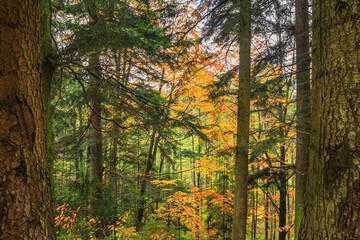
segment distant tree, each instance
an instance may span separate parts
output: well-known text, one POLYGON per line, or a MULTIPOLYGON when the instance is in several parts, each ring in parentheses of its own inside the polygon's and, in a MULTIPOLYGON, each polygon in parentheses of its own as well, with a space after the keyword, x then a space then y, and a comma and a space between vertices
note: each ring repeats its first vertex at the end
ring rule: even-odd
POLYGON ((0 239, 55 239, 52 197, 49 170, 46 154, 46 142, 44 116, 44 98, 42 88, 41 74, 44 64, 42 40, 39 36, 44 36, 40 30, 48 24, 41 25, 41 21, 48 20, 39 18, 45 14, 42 7, 47 5, 44 1, 27 0, 23 1, 11 0, 0 0, 0 120, 0 224, 0 239))
POLYGON ((360 182, 359 178, 360 166, 360 127, 359 123, 360 115, 360 87, 359 60, 360 50, 359 46, 360 32, 360 6, 357 0, 340 1, 320 0, 313 0, 313 74, 311 130, 309 168, 304 203, 304 213, 299 232, 299 239, 360 239, 360 182))

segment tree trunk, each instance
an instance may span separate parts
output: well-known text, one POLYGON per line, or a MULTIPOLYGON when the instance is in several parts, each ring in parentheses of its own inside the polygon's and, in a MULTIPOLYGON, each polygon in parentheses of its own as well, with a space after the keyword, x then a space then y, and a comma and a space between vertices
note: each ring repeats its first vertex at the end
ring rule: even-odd
POLYGON ((41 57, 40 30, 41 1, 25 0, 21 1, 13 0, 0 0, 0 116, 0 239, 55 239, 53 208, 49 170, 46 154, 45 118, 40 68, 42 61, 41 57))
POLYGON ((254 203, 255 201, 254 206, 254 211, 253 218, 254 222, 253 224, 254 234, 253 232, 254 240, 258 239, 257 238, 257 225, 258 205, 257 207, 258 201, 258 196, 257 192, 254 192, 254 203))
POLYGON ((265 193, 265 218, 264 216, 265 224, 265 240, 268 240, 269 238, 269 213, 270 215, 269 208, 269 200, 267 196, 266 195, 265 193))
MULTIPOLYGON (((90 117, 89 135, 90 145, 89 149, 90 153, 90 159, 91 173, 93 180, 95 179, 100 183, 102 182, 103 174, 102 151, 102 134, 101 129, 102 131, 101 118, 101 103, 99 97, 99 87, 95 86, 95 88, 93 91, 93 95, 89 103, 91 116, 90 117)), ((100 63, 99 62, 99 56, 92 56, 89 62, 89 67, 94 70, 99 68, 100 63)), ((94 81, 94 85, 97 85, 99 85, 97 77, 94 81)), ((96 73, 99 70, 95 70, 96 73)))
POLYGON ((304 213, 299 232, 299 239, 360 239, 360 182, 359 178, 360 166, 360 85, 359 62, 360 50, 359 46, 360 32, 360 6, 358 0, 334 1, 314 0, 313 45, 313 78, 311 132, 308 175, 304 205, 304 213))
POLYGON ((158 146, 160 140, 160 136, 156 136, 156 130, 153 130, 149 151, 146 168, 141 180, 140 187, 140 200, 138 208, 136 213, 136 217, 135 221, 136 229, 139 230, 142 228, 142 223, 143 217, 146 207, 146 197, 147 185, 150 179, 150 173, 152 169, 156 157, 158 146))
MULTIPOLYGON (((75 162, 74 161, 75 167, 75 176, 76 182, 80 183, 80 168, 79 163, 81 158, 80 153, 79 155, 80 150, 76 150, 76 156, 74 160, 75 162)), ((78 134, 77 126, 77 122, 75 117, 74 119, 73 126, 73 134, 76 135, 78 134)), ((82 149, 80 148, 82 147, 78 146, 79 149, 82 149)))
MULTIPOLYGON (((89 140, 90 144, 89 148, 90 166, 90 178, 94 185, 95 189, 95 193, 91 197, 91 205, 94 216, 92 217, 98 217, 100 212, 99 206, 101 205, 102 197, 103 166, 103 158, 102 154, 103 150, 102 137, 101 112, 101 104, 99 96, 100 74, 99 76, 100 71, 99 55, 93 53, 89 60, 89 67, 94 73, 98 75, 97 77, 93 77, 95 86, 93 90, 93 95, 89 103, 91 116, 90 115, 89 134, 89 140)), ((98 238, 104 237, 100 230, 95 232, 95 236, 98 238)))
MULTIPOLYGON (((272 239, 275 240, 276 238, 276 234, 278 231, 276 230, 278 230, 276 226, 277 226, 277 218, 273 218, 275 219, 271 222, 273 223, 272 228, 272 239)), ((276 194, 276 188, 271 189, 273 190, 272 193, 273 191, 272 195, 275 196, 276 194)), ((274 209, 273 212, 274 212, 273 215, 276 214, 278 214, 276 210, 273 208, 274 209)), ((275 204, 277 204, 276 202, 275 200, 275 204)))
POLYGON ((197 186, 196 177, 196 166, 195 153, 195 149, 194 136, 192 136, 192 150, 193 154, 192 157, 193 173, 192 171, 193 175, 193 187, 195 188, 197 186))
POLYGON ((296 133, 297 137, 296 148, 296 185, 295 189, 296 193, 295 206, 295 239, 297 239, 298 231, 299 229, 304 207, 303 201, 306 183, 306 177, 308 166, 308 160, 309 156, 308 152, 308 148, 310 141, 310 74, 309 67, 310 69, 309 40, 309 25, 308 0, 296 0, 295 4, 296 12, 295 32, 296 48, 296 67, 297 75, 296 73, 297 85, 297 120, 296 133))
POLYGON ((280 148, 280 158, 281 163, 280 166, 284 169, 280 172, 279 176, 280 180, 279 192, 280 192, 279 222, 279 240, 286 240, 286 236, 287 232, 285 229, 286 224, 287 210, 286 206, 287 202, 286 200, 287 198, 287 176, 285 168, 286 166, 285 162, 286 160, 286 154, 285 156, 286 151, 285 146, 282 145, 280 148))
MULTIPOLYGON (((161 179, 162 171, 162 170, 164 163, 165 158, 163 153, 161 150, 160 154, 160 158, 159 171, 159 175, 161 179)), ((156 201, 156 205, 155 209, 158 210, 160 201, 161 201, 161 197, 160 186, 156 186, 157 190, 155 191, 157 191, 156 196, 157 194, 156 201)), ((165 173, 170 173, 170 163, 167 165, 169 166, 168 171, 165 171, 165 173)), ((167 174, 166 177, 168 179, 170 179, 170 174, 167 174)))
POLYGON ((109 160, 110 164, 110 173, 109 175, 111 184, 113 185, 113 192, 115 198, 117 195, 117 179, 118 177, 116 171, 117 173, 118 157, 118 151, 119 131, 119 127, 115 124, 113 122, 112 130, 113 132, 111 133, 112 137, 112 141, 111 156, 109 160))
MULTIPOLYGON (((79 140, 79 146, 77 151, 78 159, 78 167, 76 167, 77 181, 80 181, 80 178, 82 170, 81 171, 83 164, 83 154, 84 152, 82 147, 81 146, 81 140, 79 140)), ((79 128, 81 132, 83 131, 83 120, 82 109, 81 105, 78 109, 79 124, 79 128)), ((82 134, 84 133, 80 133, 82 134)))
POLYGON ((236 152, 235 161, 235 182, 234 203, 233 226, 233 240, 246 240, 247 204, 247 187, 248 165, 249 128, 250 110, 250 29, 250 23, 251 19, 250 10, 251 5, 250 0, 240 0, 240 6, 241 12, 240 23, 241 27, 239 40, 240 48, 239 82, 238 99, 237 134, 236 152))

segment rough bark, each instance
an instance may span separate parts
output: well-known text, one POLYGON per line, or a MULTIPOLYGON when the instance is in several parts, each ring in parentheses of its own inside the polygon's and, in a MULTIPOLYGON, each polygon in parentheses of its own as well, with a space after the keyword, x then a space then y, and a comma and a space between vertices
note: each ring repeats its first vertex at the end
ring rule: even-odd
POLYGON ((40 29, 41 1, 29 0, 0 0, 0 140, 0 239, 55 239, 51 187, 48 164, 46 157, 44 107, 41 77, 42 62, 41 58, 40 29))
POLYGON ((309 67, 310 69, 309 40, 309 25, 308 0, 296 0, 295 3, 296 12, 295 27, 296 53, 296 66, 297 72, 296 76, 297 82, 297 120, 296 133, 297 137, 296 148, 296 185, 295 189, 296 193, 295 208, 295 237, 297 240, 297 235, 303 213, 303 199, 305 190, 309 153, 308 148, 310 141, 310 74, 309 67))
POLYGON ((359 45, 360 33, 360 2, 356 0, 341 1, 315 0, 313 18, 313 77, 311 131, 310 149, 308 177, 304 202, 304 213, 299 232, 299 239, 337 239, 341 240, 352 239, 360 239, 360 182, 359 178, 360 166, 360 78, 359 69, 360 49, 359 45))
POLYGON ((238 102, 237 129, 237 137, 235 163, 235 180, 234 203, 233 225, 232 234, 233 240, 246 240, 247 204, 247 187, 248 165, 249 128, 250 110, 250 20, 251 22, 250 10, 251 4, 249 0, 240 0, 240 6, 241 12, 240 23, 241 27, 239 40, 240 50, 239 79, 238 102))

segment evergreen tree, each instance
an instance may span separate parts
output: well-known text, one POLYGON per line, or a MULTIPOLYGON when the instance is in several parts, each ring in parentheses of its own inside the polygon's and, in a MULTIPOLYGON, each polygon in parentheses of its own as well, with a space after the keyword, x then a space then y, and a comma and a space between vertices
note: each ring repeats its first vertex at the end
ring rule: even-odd
MULTIPOLYGON (((0 239, 56 239, 54 228, 52 195, 48 164, 46 156, 46 139, 45 132, 43 95, 40 69, 45 66, 41 49, 44 48, 44 43, 40 37, 46 24, 42 25, 40 19, 43 10, 40 6, 47 6, 46 2, 36 1, 12 1, 2 0, 0 12, 0 70, 1 74, 0 89, 0 133, 1 137, 0 146, 0 175, 1 179, 0 190, 0 210, 1 214, 0 227, 0 239)), ((42 22, 50 20, 45 17, 42 22)))

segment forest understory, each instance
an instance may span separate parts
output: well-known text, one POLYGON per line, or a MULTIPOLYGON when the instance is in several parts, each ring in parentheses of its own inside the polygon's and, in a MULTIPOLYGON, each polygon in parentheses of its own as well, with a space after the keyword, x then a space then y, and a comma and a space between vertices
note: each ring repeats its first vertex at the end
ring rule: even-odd
POLYGON ((250 240, 360 240, 360 74, 360 3, 353 0, 178 0, 0 0, 0 240, 31 239, 88 240, 92 239, 193 240, 217 239, 250 240))

